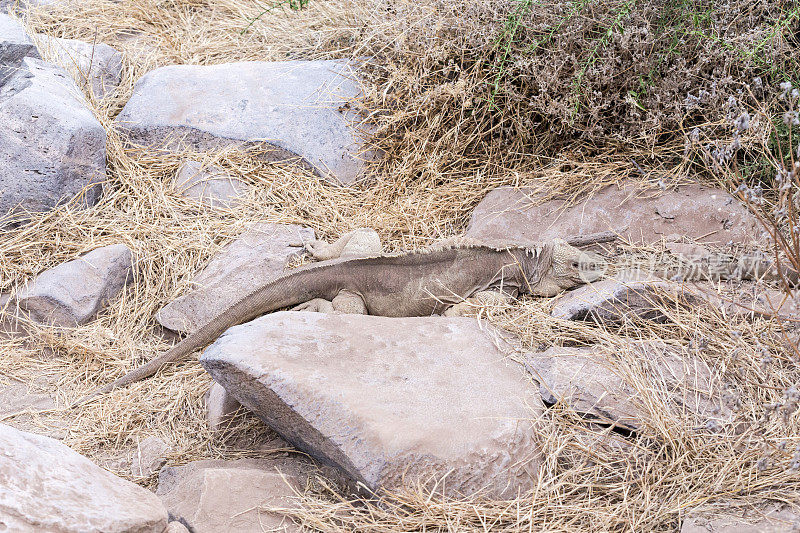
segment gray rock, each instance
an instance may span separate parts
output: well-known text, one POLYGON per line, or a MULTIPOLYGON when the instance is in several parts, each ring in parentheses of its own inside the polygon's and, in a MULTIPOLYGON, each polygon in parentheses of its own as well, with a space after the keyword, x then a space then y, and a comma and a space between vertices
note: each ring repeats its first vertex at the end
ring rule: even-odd
POLYGON ((757 508, 737 509, 732 507, 717 509, 708 508, 702 509, 690 509, 682 523, 680 533, 796 533, 800 528, 800 512, 787 505, 774 504, 761 509, 757 508))
POLYGON ((86 105, 78 88, 64 70, 30 57, 25 57, 17 70, 0 85, 0 163, 0 225, 14 221, 3 217, 14 210, 17 216, 24 216, 24 211, 37 212, 45 211, 81 193, 81 203, 88 206, 97 202, 101 192, 100 182, 105 179, 105 131, 86 105))
POLYGON ((745 244, 759 243, 764 233, 759 221, 745 207, 723 190, 690 184, 673 191, 647 190, 638 192, 632 185, 610 186, 571 206, 560 200, 541 202, 532 190, 502 187, 490 192, 474 211, 466 235, 475 239, 489 241, 502 240, 520 243, 619 230, 622 237, 634 243, 652 243, 672 234, 678 234, 703 243, 726 244, 730 241, 745 244))
POLYGON ((247 188, 245 183, 224 173, 220 168, 213 166, 205 167, 198 161, 191 160, 183 163, 178 170, 174 182, 174 187, 184 196, 197 199, 207 206, 229 208, 235 206, 238 198, 246 192, 247 188))
POLYGON ((352 183, 364 174, 364 166, 359 152, 360 140, 351 123, 356 117, 340 110, 347 99, 358 97, 360 91, 349 65, 341 61, 285 61, 281 62, 242 62, 209 66, 175 65, 158 68, 139 79, 131 98, 116 120, 136 144, 176 147, 183 144, 198 150, 233 144, 266 143, 274 148, 270 156, 272 160, 297 160, 321 175, 333 178, 344 184, 352 183))
POLYGON ((474 494, 480 491, 491 497, 513 497, 534 487, 540 453, 535 441, 534 419, 542 413, 541 401, 519 366, 506 358, 499 346, 510 341, 497 330, 472 318, 418 317, 402 318, 286 311, 271 314, 230 329, 204 352, 201 361, 205 369, 237 399, 296 447, 324 463, 338 468, 347 476, 374 492, 447 477, 437 490, 450 494, 474 494))
POLYGON ((225 246, 192 281, 194 289, 171 302, 158 312, 157 319, 162 326, 174 331, 189 333, 196 331, 224 310, 270 278, 282 273, 290 258, 301 250, 300 245, 315 238, 313 230, 296 225, 287 225, 268 223, 259 223, 254 225, 238 239, 225 246))
POLYGON ((679 301, 693 306, 703 301, 701 295, 687 286, 658 279, 636 276, 632 279, 618 278, 610 278, 584 285, 563 295, 555 304, 551 312, 552 317, 567 320, 591 320, 602 323, 618 323, 635 316, 645 320, 662 321, 667 318, 663 311, 675 306, 669 302, 679 301))
POLYGON ((0 420, 5 420, 26 413, 52 409, 56 408, 56 402, 49 394, 31 392, 27 384, 11 380, 7 382, 4 380, 0 382, 0 420))
POLYGON ((795 290, 790 293, 778 290, 769 289, 765 289, 754 297, 755 303, 753 307, 756 313, 760 312, 767 315, 776 314, 789 318, 797 318, 800 314, 800 291, 795 290))
POLYGON ((784 279, 793 285, 797 285, 800 277, 789 264, 777 264, 772 253, 760 252, 750 252, 741 250, 731 253, 710 250, 703 246, 692 243, 674 242, 666 241, 665 248, 679 261, 666 261, 658 275, 673 280, 737 280, 761 280, 780 281, 784 279))
MULTIPOLYGON (((0 88, 4 84, 5 80, 16 72, 21 66, 24 58, 28 57, 35 58, 41 58, 35 45, 25 32, 23 26, 14 19, 7 15, 0 13, 0 88)), ((0 4, 0 11, 2 11, 2 4, 0 4)))
POLYGON ((714 253, 708 248, 699 244, 682 242, 678 242, 667 240, 665 243, 665 248, 671 253, 683 261, 690 262, 707 261, 714 253))
POLYGON ((166 528, 163 533, 190 533, 189 529, 180 522, 176 521, 171 521, 166 528))
POLYGON ((735 401, 735 395, 730 387, 703 361, 660 344, 633 341, 627 348, 636 354, 637 368, 625 371, 618 360, 605 351, 595 347, 551 348, 544 352, 527 354, 525 366, 538 384, 543 399, 548 405, 563 402, 579 413, 587 415, 595 421, 634 430, 641 428, 646 420, 652 418, 648 413, 648 405, 668 405, 669 412, 679 417, 682 424, 688 419, 696 429, 716 432, 732 426, 734 415, 732 406, 735 401))
POLYGON ((89 531, 144 533, 161 533, 167 526, 167 512, 157 496, 143 488, 115 476, 64 445, 50 438, 22 432, 0 423, 0 485, 0 530, 18 532, 83 533, 89 531))
POLYGON ((9 13, 13 11, 23 12, 30 8, 47 5, 58 3, 63 4, 72 0, 0 0, 0 14, 5 13, 9 13))
MULTIPOLYGON (((62 440, 68 436, 69 430, 69 423, 63 416, 62 410, 56 401, 55 394, 51 395, 51 391, 56 391, 58 376, 50 376, 40 375, 32 382, 22 382, 12 379, 0 379, 0 422, 11 424, 16 429, 22 431, 28 431, 58 440, 62 440)), ((0 329, 0 334, 6 333, 0 329)))
POLYGON ((180 522, 176 521, 173 521, 168 524, 167 529, 165 529, 164 533, 190 533, 189 529, 180 522))
POLYGON ((738 281, 723 292, 718 291, 727 286, 718 282, 694 282, 689 284, 633 274, 631 278, 615 277, 588 284, 566 293, 556 301, 551 311, 551 316, 565 320, 586 320, 609 324, 622 323, 633 318, 661 322, 669 320, 670 310, 674 310, 676 302, 686 307, 711 306, 730 316, 746 318, 778 316, 788 318, 800 316, 800 306, 797 292, 788 295, 781 291, 767 288, 756 282, 738 281))
POLYGON ((132 253, 125 245, 117 244, 98 248, 77 259, 59 265, 42 273, 20 291, 16 297, 17 304, 37 322, 66 327, 84 324, 91 320, 107 301, 116 296, 132 278, 132 253))
POLYGON ((704 300, 707 305, 715 307, 727 316, 747 319, 776 317, 786 319, 796 319, 800 314, 800 292, 794 290, 789 294, 782 291, 769 288, 760 283, 743 281, 731 284, 717 283, 692 283, 692 294, 704 300))
POLYGON ((167 456, 171 451, 171 447, 163 440, 157 437, 151 436, 138 443, 137 448, 131 463, 131 472, 134 476, 143 477, 148 477, 158 472, 166 464, 167 456))
POLYGON ((206 419, 210 429, 215 432, 225 429, 235 413, 241 408, 241 404, 220 385, 214 382, 205 397, 206 413, 206 419))
POLYGON ((592 348, 563 348, 553 347, 544 352, 526 355, 526 368, 539 384, 543 401, 551 405, 562 402, 568 405, 578 413, 589 415, 598 422, 615 425, 628 429, 634 429, 640 426, 638 407, 635 403, 637 395, 614 370, 605 357, 594 352, 592 348))
POLYGON ((185 521, 195 533, 216 533, 223 532, 260 533, 264 531, 287 532, 301 531, 299 527, 286 516, 267 510, 271 508, 289 508, 297 506, 294 499, 301 486, 292 469, 280 468, 262 461, 252 460, 224 461, 218 460, 196 461, 184 466, 167 468, 161 471, 157 492, 172 515, 185 521))
POLYGON ((137 28, 131 27, 119 27, 112 35, 113 40, 125 51, 126 56, 130 58, 133 63, 139 63, 143 61, 147 61, 149 56, 159 53, 159 39, 158 35, 148 31, 141 27, 137 28))
POLYGON ((81 80, 78 84, 81 88, 85 88, 97 98, 102 98, 112 91, 119 85, 121 78, 123 55, 108 45, 101 43, 94 44, 72 39, 63 39, 40 34, 38 38, 40 42, 40 48, 60 66, 73 75, 76 79, 81 80))

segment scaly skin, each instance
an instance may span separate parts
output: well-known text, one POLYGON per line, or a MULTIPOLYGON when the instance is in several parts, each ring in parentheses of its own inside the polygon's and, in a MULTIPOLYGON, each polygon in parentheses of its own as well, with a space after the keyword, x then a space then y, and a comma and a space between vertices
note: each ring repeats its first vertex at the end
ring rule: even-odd
POLYGON ((393 255, 377 255, 369 257, 344 257, 303 266, 272 279, 240 300, 166 352, 80 401, 77 405, 112 390, 151 376, 166 364, 177 361, 211 343, 230 327, 252 320, 266 313, 320 299, 328 301, 344 295, 352 305, 353 295, 360 297, 367 314, 395 317, 440 314, 448 308, 481 291, 500 288, 508 294, 528 294, 540 296, 553 296, 564 290, 599 278, 601 274, 594 266, 603 261, 596 254, 580 251, 560 239, 530 247, 498 247, 475 244, 463 244, 393 255))

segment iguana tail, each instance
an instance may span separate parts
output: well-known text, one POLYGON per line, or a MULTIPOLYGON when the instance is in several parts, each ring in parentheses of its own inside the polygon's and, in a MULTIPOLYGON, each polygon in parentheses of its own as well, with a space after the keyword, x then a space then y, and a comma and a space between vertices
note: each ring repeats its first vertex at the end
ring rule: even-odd
POLYGON ((210 343, 215 337, 210 337, 211 329, 209 324, 179 342, 166 352, 124 375, 113 382, 100 388, 74 403, 71 407, 76 407, 113 390, 130 384, 153 375, 164 365, 177 361, 210 343))
POLYGON ((254 319, 268 312, 306 302, 314 298, 332 299, 338 291, 337 284, 329 282, 331 276, 320 276, 318 271, 323 268, 333 277, 345 273, 347 260, 334 260, 314 264, 299 268, 275 278, 242 298, 205 325, 179 342, 170 349, 161 355, 74 403, 71 407, 75 407, 111 391, 151 376, 165 365, 179 360, 211 343, 229 328, 254 319))

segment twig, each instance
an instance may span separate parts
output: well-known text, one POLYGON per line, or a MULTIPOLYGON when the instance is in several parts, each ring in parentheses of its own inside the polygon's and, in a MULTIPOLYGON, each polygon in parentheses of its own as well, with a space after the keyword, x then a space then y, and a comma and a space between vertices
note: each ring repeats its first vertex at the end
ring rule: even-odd
POLYGON ((570 245, 578 247, 586 246, 600 243, 611 242, 618 239, 619 231, 607 231, 591 234, 574 236, 566 239, 570 245))

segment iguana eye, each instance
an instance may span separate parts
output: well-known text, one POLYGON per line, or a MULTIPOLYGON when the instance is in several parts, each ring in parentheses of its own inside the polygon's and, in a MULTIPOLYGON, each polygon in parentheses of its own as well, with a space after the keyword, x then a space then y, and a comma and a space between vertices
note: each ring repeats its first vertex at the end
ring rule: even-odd
POLYGON ((571 266, 574 268, 578 268, 579 264, 577 261, 573 261, 571 266))

